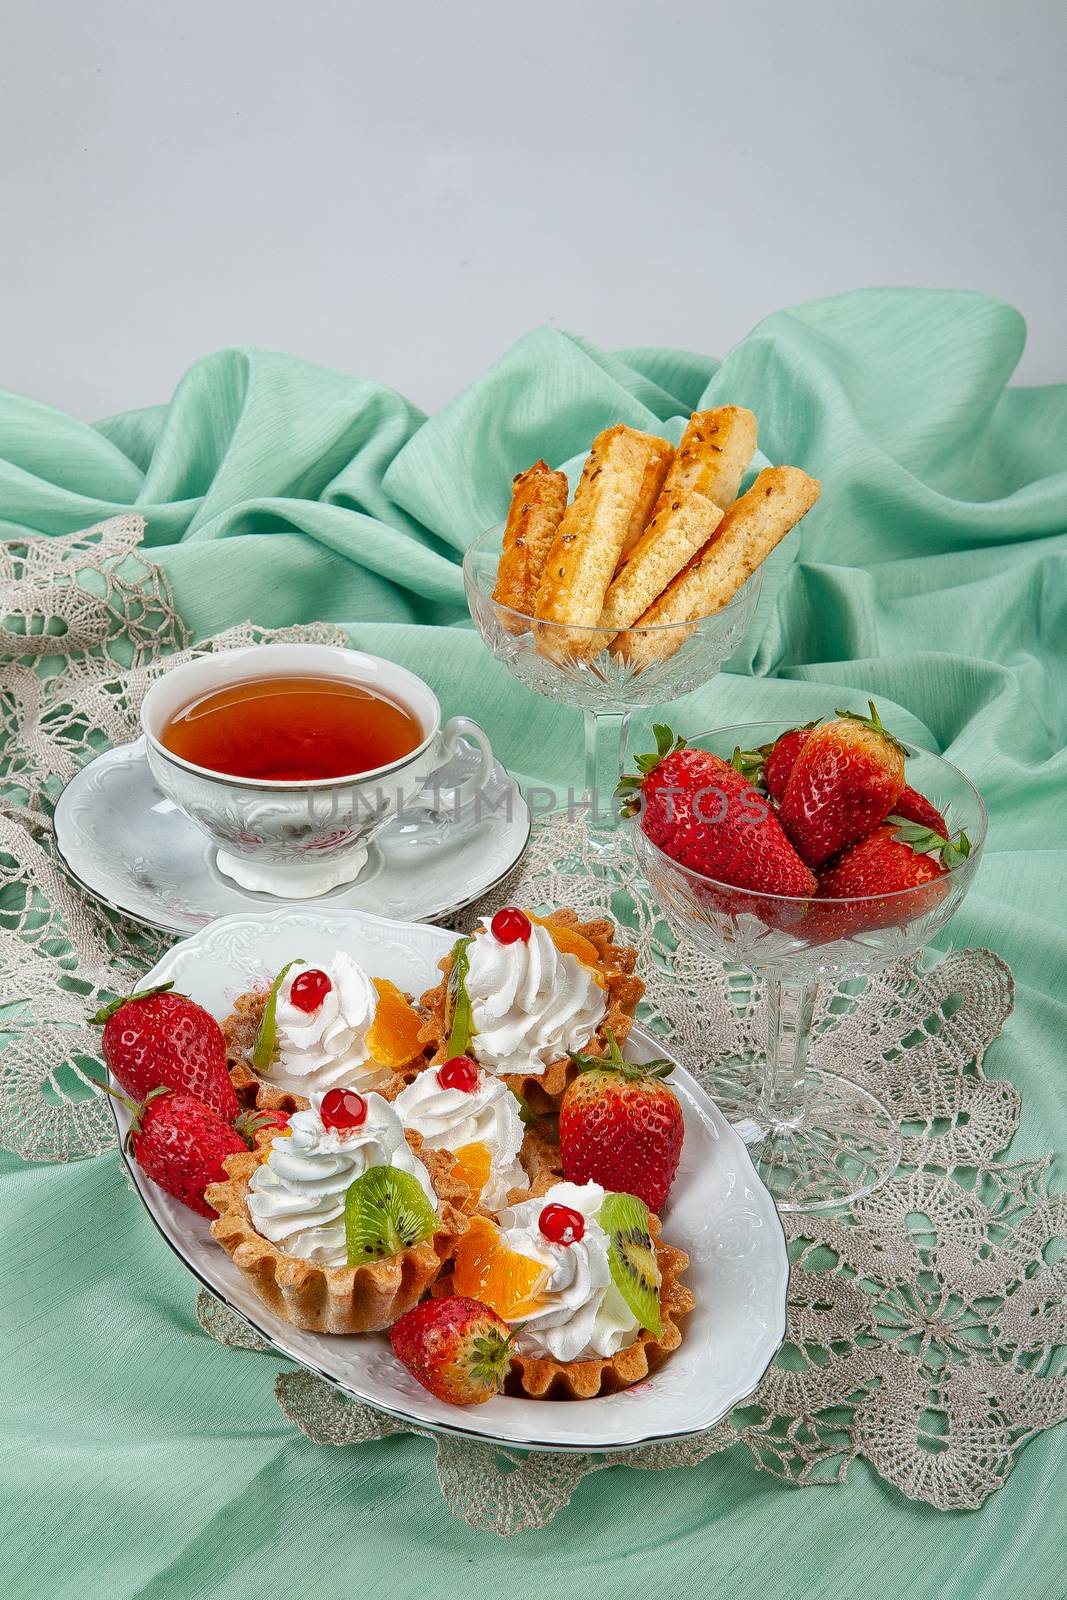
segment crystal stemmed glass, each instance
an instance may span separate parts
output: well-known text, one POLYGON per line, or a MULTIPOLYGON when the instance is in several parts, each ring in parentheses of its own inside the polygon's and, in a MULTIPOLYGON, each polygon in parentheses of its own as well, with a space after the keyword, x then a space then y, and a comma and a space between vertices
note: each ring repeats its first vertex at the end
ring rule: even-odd
MULTIPOLYGON (((954 833, 962 828, 969 837, 970 855, 934 883, 889 894, 841 899, 804 899, 739 889, 679 865, 648 839, 635 815, 631 835, 634 850, 676 936, 726 965, 742 968, 766 985, 767 1040, 764 1058, 756 1064, 719 1057, 709 1062, 709 1079, 718 1102, 747 1142, 763 1178, 783 1211, 815 1211, 845 1205, 871 1192, 893 1174, 902 1150, 898 1125, 877 1097, 843 1077, 812 1065, 810 1055, 812 1021, 819 986, 863 978, 924 948, 953 916, 973 881, 988 828, 985 804, 968 779, 950 762, 929 752, 909 750, 907 781, 937 805, 954 833)), ((729 760, 736 748, 751 749, 774 741, 784 725, 757 722, 712 730, 687 742, 729 760)))
POLYGON ((590 834, 595 844, 610 846, 618 817, 613 795, 625 762, 630 718, 634 709, 654 706, 680 697, 707 683, 739 646, 751 622, 760 589, 761 571, 756 572, 723 609, 690 625, 669 624, 628 630, 633 655, 611 648, 611 636, 598 629, 539 621, 492 599, 502 548, 503 524, 483 532, 469 547, 464 558, 464 576, 470 613, 488 649, 515 679, 540 695, 581 708, 584 718, 585 748, 584 800, 589 809, 590 834))

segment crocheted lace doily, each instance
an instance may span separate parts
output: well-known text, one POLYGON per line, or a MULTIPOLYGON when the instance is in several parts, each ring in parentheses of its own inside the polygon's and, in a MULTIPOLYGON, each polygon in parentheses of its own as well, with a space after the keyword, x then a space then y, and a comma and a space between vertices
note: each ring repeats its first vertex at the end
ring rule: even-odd
MULTIPOLYGON (((823 995, 814 1038, 815 1060, 874 1090, 900 1120, 905 1158, 895 1178, 846 1213, 784 1217, 793 1262, 787 1343, 752 1401, 701 1437, 610 1456, 523 1454, 432 1433, 440 1489, 451 1510, 471 1525, 505 1534, 545 1525, 565 1506, 584 1475, 620 1465, 648 1470, 693 1465, 734 1444, 748 1449, 756 1466, 798 1486, 842 1481, 859 1455, 906 1495, 940 1508, 974 1508, 1004 1482, 1023 1443, 1067 1417, 1067 1268, 1063 1256, 1067 1199, 1046 1193, 1048 1161, 1004 1160, 1022 1108, 1012 1084, 985 1078, 981 1059, 1012 1009, 1014 987, 1006 965, 988 950, 956 952, 928 970, 904 964, 873 978, 859 993, 823 995)), ((30 1160, 55 1161, 96 1155, 114 1147, 114 1122, 82 1070, 98 1071, 98 1035, 83 1024, 95 996, 126 990, 171 942, 87 900, 62 872, 51 850, 51 808, 65 781, 100 748, 134 737, 137 706, 150 681, 191 646, 163 575, 138 552, 142 519, 125 516, 71 537, 0 546, 0 641, 8 693, 0 699, 0 997, 8 1040, 0 1056, 0 1145, 30 1160)), ((645 1021, 670 1031, 672 1047, 713 1092, 729 1090, 707 1052, 709 1038, 734 1060, 759 1051, 762 1001, 756 985, 675 944, 630 860, 591 857, 582 824, 554 817, 540 824, 513 881, 493 894, 611 913, 627 927, 649 986, 645 1021)), ((318 1377, 297 1368, 276 1377, 277 1403, 310 1440, 329 1446, 355 1446, 401 1431, 424 1433, 351 1401, 318 1377)), ((247 1351, 270 1348, 235 1312, 204 1291, 197 1312, 211 1336, 247 1351)), ((342 642, 341 631, 321 626, 271 633, 245 625, 195 648, 219 650, 259 639, 293 637, 342 642)), ((481 911, 474 905, 458 920, 467 927, 481 911)))
POLYGON ((130 514, 109 520, 75 535, 0 544, 0 657, 4 664, 0 714, 0 996, 10 1040, 0 1055, 0 1145, 29 1160, 52 1161, 95 1155, 115 1146, 114 1121, 104 1099, 87 1082, 83 1067, 98 1071, 99 1031, 85 1026, 94 996, 127 992, 139 977, 173 941, 87 899, 65 873, 52 850, 52 811, 58 795, 80 767, 103 749, 136 738, 139 704, 151 683, 176 662, 209 651, 281 639, 347 644, 343 630, 321 625, 270 631, 245 624, 192 648, 164 574, 139 551, 145 520, 130 514))

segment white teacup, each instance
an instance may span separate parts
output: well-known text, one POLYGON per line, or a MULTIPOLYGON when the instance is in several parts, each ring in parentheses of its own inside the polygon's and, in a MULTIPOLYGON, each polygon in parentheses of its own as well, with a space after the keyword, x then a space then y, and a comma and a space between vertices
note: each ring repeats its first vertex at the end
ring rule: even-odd
POLYGON ((216 866, 244 888, 293 899, 311 898, 356 878, 365 864, 369 842, 399 813, 429 809, 457 811, 487 785, 494 771, 493 751, 483 730, 467 717, 453 717, 442 729, 440 704, 428 685, 414 673, 383 658, 350 649, 295 643, 282 643, 221 652, 176 667, 154 683, 142 702, 141 717, 151 771, 162 792, 201 828, 217 847, 216 866), (314 676, 347 679, 401 703, 418 721, 424 737, 414 750, 386 766, 344 777, 295 782, 235 777, 195 765, 164 747, 160 737, 172 717, 190 702, 214 690, 266 676, 314 676), (434 777, 466 739, 481 753, 476 771, 459 783, 446 786, 434 777))

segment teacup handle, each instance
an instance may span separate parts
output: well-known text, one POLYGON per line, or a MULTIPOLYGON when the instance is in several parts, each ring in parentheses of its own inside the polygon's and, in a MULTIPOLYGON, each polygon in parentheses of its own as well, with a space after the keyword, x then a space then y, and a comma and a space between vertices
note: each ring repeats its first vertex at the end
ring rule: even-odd
POLYGON ((440 736, 441 758, 438 768, 426 778, 424 789, 408 803, 415 808, 432 808, 444 795, 452 807, 461 807, 487 786, 493 774, 495 762, 493 750, 486 734, 476 722, 466 716, 454 716, 442 728, 440 736), (453 758, 460 744, 464 739, 477 746, 481 757, 477 771, 456 785, 435 785, 436 772, 453 758))

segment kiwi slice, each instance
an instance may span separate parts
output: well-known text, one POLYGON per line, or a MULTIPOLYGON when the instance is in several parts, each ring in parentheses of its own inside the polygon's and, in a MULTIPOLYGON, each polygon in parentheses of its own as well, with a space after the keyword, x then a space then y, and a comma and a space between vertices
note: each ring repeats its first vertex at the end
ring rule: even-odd
POLYGON ((364 1262, 390 1257, 431 1237, 438 1225, 437 1216, 417 1179, 412 1175, 392 1167, 379 1166, 371 1168, 348 1187, 345 1205, 345 1225, 348 1264, 352 1267, 364 1262))
POLYGON ((473 1029, 471 1004, 466 986, 466 979, 469 972, 469 948, 472 942, 471 937, 464 937, 458 940, 451 953, 451 966, 448 984, 448 996, 450 1027, 447 1049, 449 1057, 468 1054, 473 1040, 473 1029))
POLYGON ((281 986, 292 966, 302 963, 302 958, 295 958, 283 967, 272 984, 253 1048, 251 1063, 253 1070, 260 1075, 267 1073, 273 1060, 276 1046, 276 1012, 278 996, 281 986))
POLYGON ((642 1327, 658 1338, 663 1332, 659 1301, 661 1275, 650 1231, 648 1209, 641 1199, 626 1193, 614 1192, 606 1195, 597 1218, 609 1239, 608 1254, 609 1266, 614 1283, 642 1327))

